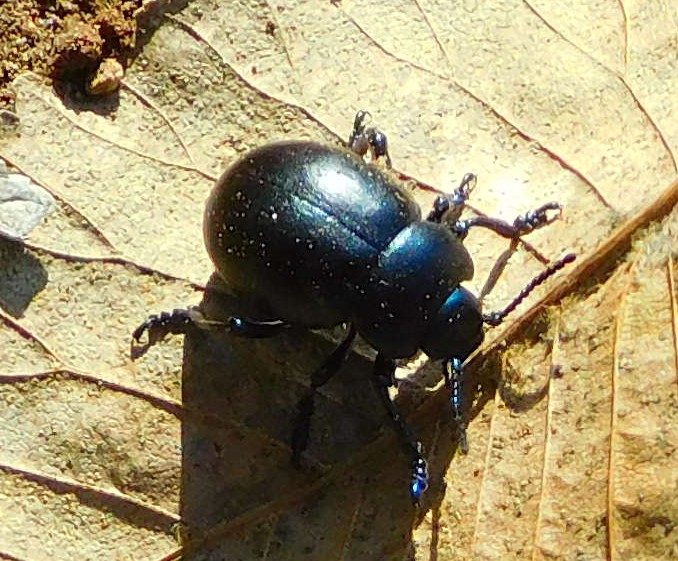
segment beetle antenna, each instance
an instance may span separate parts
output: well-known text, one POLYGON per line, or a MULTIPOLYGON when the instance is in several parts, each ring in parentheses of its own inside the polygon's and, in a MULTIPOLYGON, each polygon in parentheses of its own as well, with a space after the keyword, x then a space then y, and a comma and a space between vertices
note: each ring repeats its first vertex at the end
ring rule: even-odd
POLYGON ((483 322, 491 326, 497 326, 512 312, 516 309, 519 304, 536 288, 567 265, 576 259, 575 254, 570 253, 550 265, 528 283, 507 307, 500 311, 483 314, 483 322))

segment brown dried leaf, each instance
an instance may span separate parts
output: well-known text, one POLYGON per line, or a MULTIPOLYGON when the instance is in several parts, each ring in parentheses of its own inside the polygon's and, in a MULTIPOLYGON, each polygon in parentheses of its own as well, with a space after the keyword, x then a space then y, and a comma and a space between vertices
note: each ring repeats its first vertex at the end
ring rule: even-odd
MULTIPOLYGON (((675 241, 678 60, 676 56, 677 14, 652 5, 522 3, 314 2, 279 4, 196 1, 158 27, 128 71, 118 98, 93 105, 65 104, 29 75, 15 81, 22 136, 4 141, 0 156, 54 194, 61 208, 33 233, 25 247, 0 241, 0 358, 0 556, 22 559, 378 559, 663 559, 677 553, 678 496, 675 241), (512 343, 504 353, 490 341, 470 372, 484 386, 469 429, 470 455, 457 455, 444 390, 421 393, 438 368, 416 362, 400 402, 426 443, 434 482, 421 510, 411 508, 405 486, 409 466, 369 385, 370 362, 360 353, 323 391, 314 420, 310 454, 318 463, 304 474, 289 467, 288 434, 296 402, 331 343, 317 335, 296 333, 270 341, 238 341, 228 337, 171 337, 135 363, 129 357, 129 334, 148 313, 199 302, 196 285, 206 283, 212 269, 201 242, 202 205, 216 175, 246 149, 278 138, 312 138, 335 142, 346 137, 356 109, 369 109, 388 136, 396 169, 447 191, 469 170, 479 174, 473 207, 506 220, 552 199, 565 205, 565 219, 528 237, 531 244, 550 260, 574 250, 581 261, 552 282, 550 298, 568 296, 559 309, 545 316, 534 313, 537 294, 491 337, 512 343), (639 232, 650 220, 666 215, 661 225, 639 232)), ((522 249, 514 255, 486 306, 499 308, 544 266, 522 249)), ((478 267, 472 288, 477 291, 506 242, 474 231, 467 242, 478 267)), ((434 194, 420 191, 421 206, 429 206, 434 194)))

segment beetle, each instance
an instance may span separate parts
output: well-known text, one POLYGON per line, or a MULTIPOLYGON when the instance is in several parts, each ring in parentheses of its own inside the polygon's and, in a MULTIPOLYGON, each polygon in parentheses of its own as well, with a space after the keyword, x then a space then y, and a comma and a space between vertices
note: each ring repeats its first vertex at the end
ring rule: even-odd
MULTIPOLYGON (((497 326, 536 287, 575 258, 572 253, 553 263, 529 283, 504 310, 484 315, 480 300, 461 284, 474 276, 473 260, 462 242, 471 227, 483 227, 514 240, 559 218, 562 206, 552 201, 510 222, 481 215, 462 220, 461 215, 477 177, 468 173, 451 195, 438 195, 429 214, 422 219, 421 209, 406 189, 387 171, 391 166, 386 135, 368 123, 370 116, 365 110, 357 112, 347 146, 333 147, 310 141, 283 141, 264 145, 245 154, 219 178, 208 199, 204 216, 204 240, 215 269, 248 312, 246 317, 230 317, 220 325, 234 335, 246 337, 271 337, 292 326, 314 329, 348 325, 346 336, 327 359, 312 373, 309 391, 299 401, 291 442, 293 462, 298 465, 308 442, 315 392, 340 370, 358 334, 377 351, 373 374, 379 396, 411 454, 410 495, 416 503, 428 487, 429 475, 422 445, 389 396, 388 388, 395 385, 396 360, 412 356, 421 349, 433 360, 441 360, 443 376, 450 393, 451 410, 457 425, 460 449, 468 451, 462 401, 463 363, 483 342, 485 326, 497 326)), ((132 334, 137 344, 147 332, 149 346, 169 333, 185 333, 193 327, 206 327, 197 309, 179 309, 148 317, 132 334)))

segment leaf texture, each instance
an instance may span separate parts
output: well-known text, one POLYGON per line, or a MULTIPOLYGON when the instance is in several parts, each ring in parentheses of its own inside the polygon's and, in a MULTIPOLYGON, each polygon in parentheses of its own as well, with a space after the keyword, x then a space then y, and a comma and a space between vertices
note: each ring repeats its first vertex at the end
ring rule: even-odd
MULTIPOLYGON (((678 12, 668 3, 382 1, 226 2, 198 0, 162 18, 143 41, 118 96, 103 102, 64 101, 32 75, 14 81, 21 135, 0 142, 0 157, 56 197, 58 209, 23 241, 0 241, 0 557, 28 561, 69 559, 416 560, 668 559, 678 554, 678 404, 676 223, 678 126, 678 12), (502 327, 493 330, 469 370, 472 394, 469 455, 459 454, 439 368, 419 357, 401 366, 398 402, 425 442, 433 483, 420 509, 412 508, 407 491, 408 462, 370 385, 371 351, 362 345, 319 398, 305 472, 289 465, 289 435, 297 401, 339 334, 292 332, 273 340, 251 341, 216 334, 169 338, 135 361, 130 358, 130 333, 148 314, 199 303, 213 269, 201 242, 203 204, 218 174, 248 149, 281 138, 310 138, 336 144, 346 139, 356 110, 367 109, 387 135, 395 169, 410 181, 423 208, 429 208, 437 190, 450 191, 467 171, 479 174, 472 208, 509 220, 552 199, 564 205, 563 219, 530 235, 516 251, 485 304, 488 309, 502 308, 544 265, 570 251, 579 261, 536 292, 502 327)), ((473 230, 466 241, 477 268, 471 287, 477 293, 508 242, 473 230)), ((238 303, 211 297, 206 305, 222 316, 238 303)))

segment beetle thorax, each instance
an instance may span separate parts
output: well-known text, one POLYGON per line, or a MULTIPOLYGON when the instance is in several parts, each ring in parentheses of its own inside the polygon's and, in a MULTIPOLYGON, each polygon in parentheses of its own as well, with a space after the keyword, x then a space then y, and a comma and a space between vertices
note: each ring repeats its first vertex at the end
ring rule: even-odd
POLYGON ((389 358, 399 358, 413 355, 421 346, 428 323, 463 280, 472 278, 473 266, 470 256, 460 241, 443 225, 420 221, 411 224, 400 231, 379 257, 376 269, 371 275, 364 295, 356 295, 354 320, 360 334, 376 349, 389 358))

